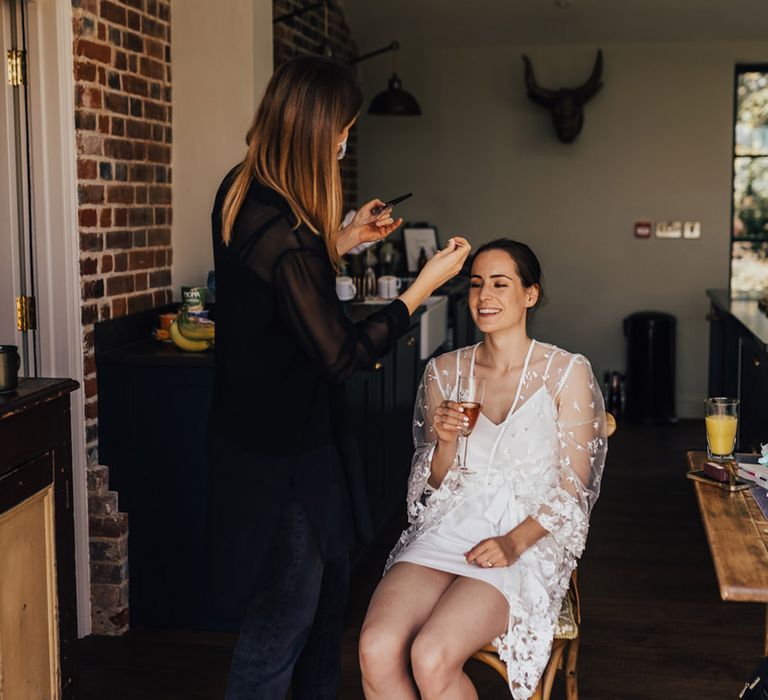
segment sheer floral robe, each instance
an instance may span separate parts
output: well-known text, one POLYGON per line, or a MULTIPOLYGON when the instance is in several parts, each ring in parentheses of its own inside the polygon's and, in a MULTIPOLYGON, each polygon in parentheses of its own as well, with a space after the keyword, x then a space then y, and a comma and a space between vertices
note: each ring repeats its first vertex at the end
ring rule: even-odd
MULTIPOLYGON (((585 545, 590 513, 597 498, 606 454, 606 423, 601 391, 585 357, 533 340, 510 409, 499 428, 495 442, 479 475, 467 476, 451 469, 437 490, 427 484, 437 438, 433 426, 434 411, 445 398, 455 400, 458 373, 473 373, 477 345, 436 357, 428 363, 417 394, 413 428, 415 447, 407 499, 410 526, 403 534, 387 562, 388 570, 420 537, 438 528, 444 517, 485 493, 488 520, 501 522, 500 512, 514 513, 513 525, 529 516, 537 520, 549 533, 511 565, 500 571, 494 582, 509 602, 508 630, 493 642, 508 668, 510 689, 515 700, 531 697, 548 659, 556 623, 569 578, 585 545)), ((504 534, 492 529, 488 536, 504 534)), ((488 385, 485 392, 493 392, 493 385, 488 385)))

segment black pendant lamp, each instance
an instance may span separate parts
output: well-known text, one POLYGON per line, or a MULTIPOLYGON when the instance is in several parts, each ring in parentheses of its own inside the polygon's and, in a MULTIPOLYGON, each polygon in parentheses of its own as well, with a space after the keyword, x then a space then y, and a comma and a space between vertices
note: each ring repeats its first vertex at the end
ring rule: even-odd
MULTIPOLYGON (((419 104, 413 95, 403 90, 401 81, 394 70, 392 76, 389 80, 387 89, 381 92, 374 97, 368 110, 368 114, 384 116, 417 116, 422 114, 419 104)), ((351 63, 356 63, 387 52, 396 52, 399 48, 399 42, 392 42, 390 45, 356 58, 351 63)))

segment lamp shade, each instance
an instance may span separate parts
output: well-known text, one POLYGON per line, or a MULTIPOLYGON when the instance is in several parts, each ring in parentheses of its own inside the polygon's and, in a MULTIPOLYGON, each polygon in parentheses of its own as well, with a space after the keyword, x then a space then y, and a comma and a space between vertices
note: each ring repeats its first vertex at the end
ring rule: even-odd
POLYGON ((389 81, 387 89, 374 97, 369 108, 368 113, 372 115, 393 116, 414 116, 421 115, 421 110, 415 98, 409 93, 403 90, 401 81, 396 74, 393 74, 389 81))

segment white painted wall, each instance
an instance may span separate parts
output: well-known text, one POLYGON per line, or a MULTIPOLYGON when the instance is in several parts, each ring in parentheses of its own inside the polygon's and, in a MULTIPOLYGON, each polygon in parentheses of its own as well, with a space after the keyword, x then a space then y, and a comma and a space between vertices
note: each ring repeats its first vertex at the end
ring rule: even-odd
MULTIPOLYGON (((768 43, 693 43, 602 43, 605 57, 604 89, 586 108, 586 125, 577 143, 567 146, 557 142, 548 114, 525 98, 521 53, 530 54, 540 83, 553 88, 582 83, 591 71, 597 44, 403 50, 397 56, 399 76, 421 104, 423 117, 402 119, 362 116, 359 137, 359 190, 361 202, 375 195, 389 197, 412 189, 414 196, 397 211, 407 218, 436 224, 443 240, 455 232, 466 236, 476 245, 502 235, 527 241, 542 260, 549 302, 537 319, 534 336, 588 355, 599 378, 604 370, 624 368, 623 317, 636 310, 664 310, 678 317, 677 407, 681 416, 699 416, 707 388, 708 334, 704 288, 728 286, 734 64, 741 61, 768 61, 768 43), (696 219, 702 222, 703 235, 700 241, 636 240, 633 236, 634 220, 696 219)), ((385 88, 392 62, 382 57, 362 64, 366 93, 370 97, 385 88)))
POLYGON ((174 296, 178 299, 182 285, 205 285, 207 273, 213 267, 210 231, 210 212, 216 190, 225 173, 244 157, 246 132, 272 71, 272 0, 228 0, 213 7, 209 0, 184 0, 173 4, 172 68, 173 72, 173 224, 172 231, 174 296))

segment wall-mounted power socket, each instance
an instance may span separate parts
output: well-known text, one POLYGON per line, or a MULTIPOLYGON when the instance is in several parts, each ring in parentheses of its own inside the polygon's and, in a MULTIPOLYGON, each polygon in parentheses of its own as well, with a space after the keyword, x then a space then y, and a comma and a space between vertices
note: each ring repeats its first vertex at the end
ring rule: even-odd
POLYGON ((701 222, 697 221, 685 221, 683 225, 683 239, 699 239, 701 236, 701 222))
POLYGON ((682 221, 657 221, 655 227, 655 232, 656 238, 677 239, 682 237, 682 221))

